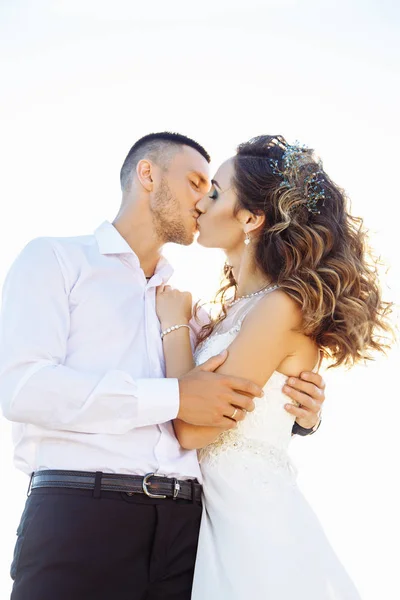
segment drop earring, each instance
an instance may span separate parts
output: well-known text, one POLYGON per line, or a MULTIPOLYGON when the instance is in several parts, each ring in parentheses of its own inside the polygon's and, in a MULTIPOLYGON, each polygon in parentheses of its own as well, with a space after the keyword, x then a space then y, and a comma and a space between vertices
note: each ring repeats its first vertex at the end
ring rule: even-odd
POLYGON ((247 247, 250 244, 251 240, 251 239, 248 233, 246 231, 245 238, 244 242, 247 247))

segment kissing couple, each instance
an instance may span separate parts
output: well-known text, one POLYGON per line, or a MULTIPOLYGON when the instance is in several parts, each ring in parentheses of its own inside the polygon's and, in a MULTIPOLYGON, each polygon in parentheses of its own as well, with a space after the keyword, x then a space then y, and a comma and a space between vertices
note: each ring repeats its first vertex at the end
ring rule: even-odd
POLYGON ((319 426, 325 385, 317 370, 323 360, 331 366, 352 365, 384 349, 375 332, 388 329, 389 305, 382 301, 377 275, 369 263, 361 220, 349 215, 344 192, 333 183, 309 147, 288 144, 282 136, 262 135, 238 146, 237 153, 222 164, 210 181, 208 152, 195 141, 183 135, 165 132, 142 137, 130 150, 121 169, 122 204, 113 223, 106 221, 91 235, 66 238, 39 238, 30 242, 12 265, 4 285, 0 343, 0 397, 4 416, 13 422, 16 466, 30 477, 28 496, 19 526, 11 569, 13 581, 12 600, 111 600, 233 600, 264 599, 353 600, 360 596, 330 546, 317 519, 298 489, 288 450, 292 435, 311 435, 319 426), (221 289, 216 294, 218 313, 210 315, 192 301, 190 293, 169 287, 172 268, 161 253, 165 242, 190 245, 197 234, 200 245, 223 249, 227 257, 221 289))

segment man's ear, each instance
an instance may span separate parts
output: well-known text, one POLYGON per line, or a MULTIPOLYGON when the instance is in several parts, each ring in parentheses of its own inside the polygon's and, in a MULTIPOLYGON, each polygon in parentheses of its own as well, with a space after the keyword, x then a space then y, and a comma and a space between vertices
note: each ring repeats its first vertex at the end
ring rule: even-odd
POLYGON ((152 166, 151 162, 145 159, 141 159, 138 163, 136 167, 136 174, 139 181, 142 186, 149 192, 153 191, 153 187, 154 185, 152 175, 152 170, 153 166, 152 166))

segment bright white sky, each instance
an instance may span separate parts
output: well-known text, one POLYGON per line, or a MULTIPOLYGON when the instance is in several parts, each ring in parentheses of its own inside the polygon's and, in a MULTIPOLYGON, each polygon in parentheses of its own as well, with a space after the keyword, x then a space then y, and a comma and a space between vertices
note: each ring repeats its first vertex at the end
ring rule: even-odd
MULTIPOLYGON (((236 144, 260 133, 279 133, 318 149, 326 169, 353 199, 353 212, 362 215, 373 234, 373 245, 391 269, 386 279, 386 297, 400 303, 400 262, 398 258, 398 183, 400 12, 392 0, 301 0, 219 0, 190 3, 184 0, 143 2, 92 0, 0 0, 1 89, 1 160, 0 283, 17 253, 31 238, 43 235, 77 235, 89 233, 104 220, 113 218, 119 206, 119 167, 134 140, 149 132, 170 129, 187 134, 206 146, 213 158, 213 169, 234 151, 236 144)), ((400 355, 398 348, 387 358, 348 373, 335 372, 327 374, 328 390, 323 424, 317 436, 293 442, 293 456, 300 469, 300 485, 324 525, 327 535, 366 600, 399 598, 398 547, 400 537, 398 467, 399 388, 396 379, 400 355)), ((9 424, 2 420, 0 428, 2 493, 0 520, 0 597, 6 598, 10 588, 8 571, 27 484, 25 477, 14 470, 9 424)), ((219 252, 194 246, 190 248, 170 247, 165 251, 176 267, 175 285, 192 290, 195 295, 208 299, 216 288, 223 259, 219 252)))

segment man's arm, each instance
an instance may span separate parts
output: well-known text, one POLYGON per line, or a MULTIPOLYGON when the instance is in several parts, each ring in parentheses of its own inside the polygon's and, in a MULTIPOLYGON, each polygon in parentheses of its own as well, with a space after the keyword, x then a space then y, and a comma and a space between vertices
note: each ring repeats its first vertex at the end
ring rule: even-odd
POLYGON ((246 380, 235 377, 222 377, 211 373, 212 367, 205 365, 200 369, 194 369, 179 379, 134 379, 125 371, 111 370, 101 375, 65 367, 65 362, 70 323, 68 296, 69 290, 50 240, 38 239, 30 243, 16 260, 9 273, 4 288, 2 312, 0 322, 0 401, 5 417, 12 421, 32 424, 51 429, 90 433, 123 434, 134 428, 163 423, 178 417, 199 425, 209 425, 223 421, 227 408, 239 401, 250 411, 252 401, 246 396, 241 396, 237 391, 254 396, 262 392, 257 386, 246 380))
POLYGON ((179 409, 179 388, 177 379, 133 379, 127 372, 111 370, 101 375, 69 368, 63 365, 66 357, 70 315, 68 301, 68 287, 50 241, 45 239, 37 239, 30 243, 16 260, 9 273, 4 286, 0 330, 0 399, 4 416, 12 421, 23 422, 54 429, 94 433, 122 434, 134 428, 168 421, 177 416, 179 409))

